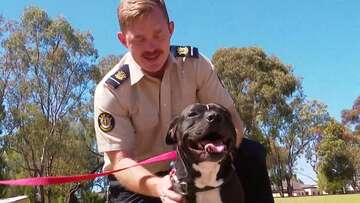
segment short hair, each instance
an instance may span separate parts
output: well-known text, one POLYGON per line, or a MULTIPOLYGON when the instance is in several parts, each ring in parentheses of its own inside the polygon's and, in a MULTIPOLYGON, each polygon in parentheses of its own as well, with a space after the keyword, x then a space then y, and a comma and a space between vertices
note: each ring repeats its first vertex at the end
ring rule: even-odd
POLYGON ((122 30, 126 28, 126 26, 130 25, 138 18, 146 15, 150 12, 156 7, 160 8, 162 12, 168 23, 169 23, 169 18, 167 10, 165 3, 165 0, 122 0, 119 5, 117 11, 117 12, 120 28, 122 30))

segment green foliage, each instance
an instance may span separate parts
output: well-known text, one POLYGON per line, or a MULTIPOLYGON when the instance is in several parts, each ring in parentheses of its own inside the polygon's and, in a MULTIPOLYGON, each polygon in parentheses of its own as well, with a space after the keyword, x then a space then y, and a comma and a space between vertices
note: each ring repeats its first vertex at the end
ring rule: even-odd
POLYGON ((320 164, 319 169, 326 180, 326 182, 325 187, 326 191, 330 191, 343 192, 343 188, 344 189, 351 179, 354 172, 354 168, 348 156, 344 154, 335 154, 333 158, 333 159, 325 161, 320 164))
POLYGON ((346 193, 346 187, 348 184, 354 172, 354 169, 347 155, 335 155, 334 159, 333 160, 329 160, 326 162, 322 162, 319 166, 318 185, 321 190, 326 191, 326 192, 331 194, 342 193, 346 193))
POLYGON ((316 130, 322 127, 330 118, 328 113, 324 104, 318 101, 308 101, 300 99, 296 99, 290 103, 293 111, 290 118, 283 126, 282 131, 282 136, 280 136, 279 142, 285 146, 291 156, 289 156, 289 160, 293 162, 294 165, 293 159, 303 153, 314 141, 316 142, 318 138, 318 134, 316 130))
POLYGON ((267 146, 269 154, 268 163, 272 179, 280 189, 282 186, 282 180, 286 179, 288 186, 288 194, 292 194, 291 185, 290 181, 293 177, 297 159, 306 151, 314 150, 314 147, 320 138, 317 130, 329 119, 329 115, 324 104, 318 101, 307 101, 303 94, 300 81, 295 77, 290 66, 284 64, 275 56, 267 56, 261 48, 251 47, 246 48, 230 48, 218 50, 213 57, 213 61, 215 68, 224 84, 224 85, 233 97, 237 108, 246 128, 245 134, 247 137, 254 138, 267 146))
POLYGON ((278 144, 274 141, 276 140, 269 140, 270 144, 270 152, 268 156, 267 157, 267 166, 269 169, 268 171, 270 179, 272 185, 276 187, 275 189, 279 191, 282 196, 283 196, 285 191, 284 190, 283 180, 285 180, 287 171, 286 169, 286 165, 288 156, 288 154, 287 150, 283 147, 278 146, 278 144))
MULTIPOLYGON (((2 51, 0 48, 0 136, 2 133, 3 125, 3 121, 5 117, 5 111, 3 103, 5 93, 7 86, 7 79, 8 75, 6 72, 4 65, 5 61, 3 57, 2 56, 2 51)), ((0 44, 4 43, 3 42, 3 35, 7 32, 6 25, 6 21, 2 15, 0 15, 0 44)), ((2 146, 1 144, 0 147, 2 146)))
POLYGON ((346 186, 350 183, 355 171, 354 167, 349 157, 349 151, 347 150, 346 143, 342 138, 345 132, 345 127, 335 121, 329 121, 324 131, 324 137, 319 146, 317 152, 320 159, 318 166, 318 171, 319 187, 329 193, 341 193, 346 192, 346 186))
POLYGON ((305 150, 313 143, 317 141, 317 135, 312 129, 317 128, 323 124, 327 120, 329 116, 326 110, 326 106, 318 101, 307 101, 300 97, 296 97, 290 104, 292 108, 292 113, 286 121, 281 128, 281 132, 278 138, 280 145, 284 146, 287 151, 287 159, 285 160, 286 166, 286 172, 285 179, 287 183, 287 187, 289 196, 292 196, 292 188, 291 181, 295 174, 294 174, 296 163, 301 154, 304 154, 305 150))
POLYGON ((351 185, 354 189, 354 190, 359 192, 360 190, 360 155, 359 157, 360 149, 360 96, 358 97, 357 97, 351 109, 347 109, 342 111, 342 122, 350 128, 345 134, 344 139, 346 140, 347 144, 347 148, 349 152, 350 159, 355 169, 354 176, 352 177, 352 181, 351 185))
POLYGON ((101 58, 99 63, 95 66, 98 68, 94 69, 93 76, 94 80, 97 82, 98 82, 104 77, 106 73, 112 69, 120 60, 122 57, 122 55, 117 56, 115 55, 108 55, 108 56, 101 58))
POLYGON ((328 160, 333 158, 335 154, 342 153, 345 148, 346 150, 346 145, 345 141, 341 139, 343 134, 344 134, 345 130, 344 126, 340 124, 333 120, 332 120, 327 123, 326 127, 323 132, 324 133, 324 137, 318 148, 317 154, 320 156, 322 160, 328 160))
MULTIPOLYGON (((3 150, 0 150, 0 179, 6 179, 7 175, 7 173, 6 168, 7 170, 6 164, 4 160, 4 155, 3 150)), ((2 185, 0 185, 0 197, 1 197, 5 196, 6 192, 6 186, 2 185)))
POLYGON ((357 97, 351 109, 347 109, 342 111, 342 119, 343 123, 352 125, 354 130, 354 134, 358 136, 360 136, 360 96, 358 97, 357 97))
MULTIPOLYGON (((93 120, 90 114, 92 104, 91 95, 95 82, 92 77, 95 68, 94 63, 97 58, 97 52, 93 44, 93 36, 89 33, 75 30, 66 19, 62 18, 51 19, 46 12, 36 7, 30 7, 24 10, 21 20, 3 41, 3 51, 1 58, 6 59, 6 63, 1 64, 4 68, 1 74, 6 75, 6 82, 0 84, 6 84, 7 90, 4 94, 3 100, 5 117, 4 121, 5 133, 3 140, 6 146, 6 164, 11 169, 8 174, 10 178, 64 175, 70 175, 91 172, 101 164, 99 159, 94 152, 95 148, 93 126, 93 120)), ((48 187, 36 187, 29 190, 9 190, 7 194, 26 193, 33 198, 37 192, 39 197, 35 202, 43 202, 47 199, 52 200, 60 196, 65 197, 72 185, 64 185, 48 187)), ((83 190, 90 190, 94 182, 84 185, 83 190)))
POLYGON ((81 194, 82 197, 84 197, 80 200, 85 203, 86 202, 97 203, 101 203, 105 202, 105 201, 104 197, 100 197, 99 194, 93 192, 87 191, 86 191, 81 194))
MULTIPOLYGON (((4 120, 5 116, 4 105, 3 107, 2 103, 0 103, 0 135, 2 135, 3 124, 2 120, 4 120)), ((0 148, 2 145, 1 140, 0 142, 0 148)))
MULTIPOLYGON (((4 99, 5 94, 8 86, 8 74, 5 67, 6 62, 4 58, 2 55, 3 50, 1 49, 0 48, 0 179, 6 179, 7 175, 8 168, 6 163, 5 160, 5 146, 4 141, 1 137, 3 133, 4 127, 3 122, 5 118, 5 106, 3 105, 4 99)), ((0 44, 3 44, 3 36, 9 31, 11 26, 10 22, 5 19, 1 14, 0 17, 0 44)), ((6 192, 6 187, 2 185, 0 185, 0 197, 1 197, 5 196, 6 192)))
POLYGON ((247 48, 226 48, 218 50, 213 57, 213 61, 215 68, 224 84, 227 89, 233 97, 237 108, 246 128, 246 135, 262 141, 263 137, 260 127, 257 123, 259 119, 266 120, 270 113, 275 111, 282 115, 287 115, 291 111, 289 106, 286 101, 299 87, 299 81, 293 74, 290 66, 284 64, 277 58, 273 56, 269 57, 260 48, 252 47, 247 48))
POLYGON ((351 183, 350 183, 354 190, 358 192, 360 191, 360 184, 359 186, 360 180, 360 156, 359 158, 360 151, 360 147, 352 144, 348 145, 347 147, 349 158, 354 168, 354 173, 352 178, 351 183))
MULTIPOLYGON (((11 178, 21 178, 29 175, 27 172, 21 168, 16 167, 16 168, 10 167, 14 164, 21 162, 21 156, 13 151, 5 151, 3 155, 3 160, 5 163, 5 168, 4 168, 6 175, 6 179, 11 178)), ((32 188, 28 187, 11 187, 5 186, 5 192, 3 196, 0 197, 13 197, 19 195, 30 194, 34 191, 32 188)))

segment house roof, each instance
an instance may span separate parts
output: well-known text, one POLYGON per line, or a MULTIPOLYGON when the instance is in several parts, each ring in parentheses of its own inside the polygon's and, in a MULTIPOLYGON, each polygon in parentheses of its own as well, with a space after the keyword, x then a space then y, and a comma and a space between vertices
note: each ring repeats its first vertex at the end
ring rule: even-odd
MULTIPOLYGON (((294 191, 302 191, 305 190, 303 189, 318 188, 317 185, 313 185, 305 184, 299 181, 292 179, 291 182, 294 191)), ((273 191, 273 192, 277 192, 281 189, 276 186, 277 185, 272 185, 271 187, 273 191)), ((288 190, 287 189, 287 184, 285 180, 283 181, 282 182, 282 183, 284 191, 288 190)))

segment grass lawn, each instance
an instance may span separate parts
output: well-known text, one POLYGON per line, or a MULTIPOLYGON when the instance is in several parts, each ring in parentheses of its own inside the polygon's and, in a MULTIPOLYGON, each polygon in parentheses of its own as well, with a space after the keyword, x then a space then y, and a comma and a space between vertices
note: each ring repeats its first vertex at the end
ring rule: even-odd
POLYGON ((275 203, 360 203, 360 194, 353 194, 349 195, 331 195, 321 196, 305 197, 301 197, 283 198, 275 198, 275 203))

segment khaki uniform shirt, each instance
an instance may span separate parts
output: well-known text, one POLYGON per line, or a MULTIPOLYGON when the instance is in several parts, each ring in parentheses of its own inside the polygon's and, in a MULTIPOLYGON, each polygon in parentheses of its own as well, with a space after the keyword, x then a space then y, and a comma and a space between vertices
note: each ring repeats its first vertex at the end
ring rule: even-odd
MULTIPOLYGON (((165 138, 170 123, 173 118, 180 114, 183 109, 188 105, 194 103, 217 103, 221 104, 230 110, 237 129, 242 131, 241 121, 235 109, 232 99, 227 91, 223 87, 216 74, 213 70, 210 61, 200 54, 197 58, 187 57, 175 57, 170 53, 162 80, 150 76, 144 73, 134 60, 129 52, 121 60, 103 79, 97 86, 95 93, 94 105, 95 117, 95 126, 98 149, 101 152, 120 150, 128 153, 134 159, 139 161, 174 149, 174 146, 166 145, 165 138), (104 82, 119 69, 123 64, 128 64, 130 77, 125 80, 116 88, 104 82), (113 120, 109 125, 114 125, 109 128, 104 130, 99 122, 99 116, 104 114, 110 115, 113 120)), ((154 173, 167 170, 169 169, 169 163, 158 163, 150 165, 143 166, 154 173)), ((105 152, 104 157, 105 161, 104 170, 106 170, 110 163, 108 158, 105 152)))

